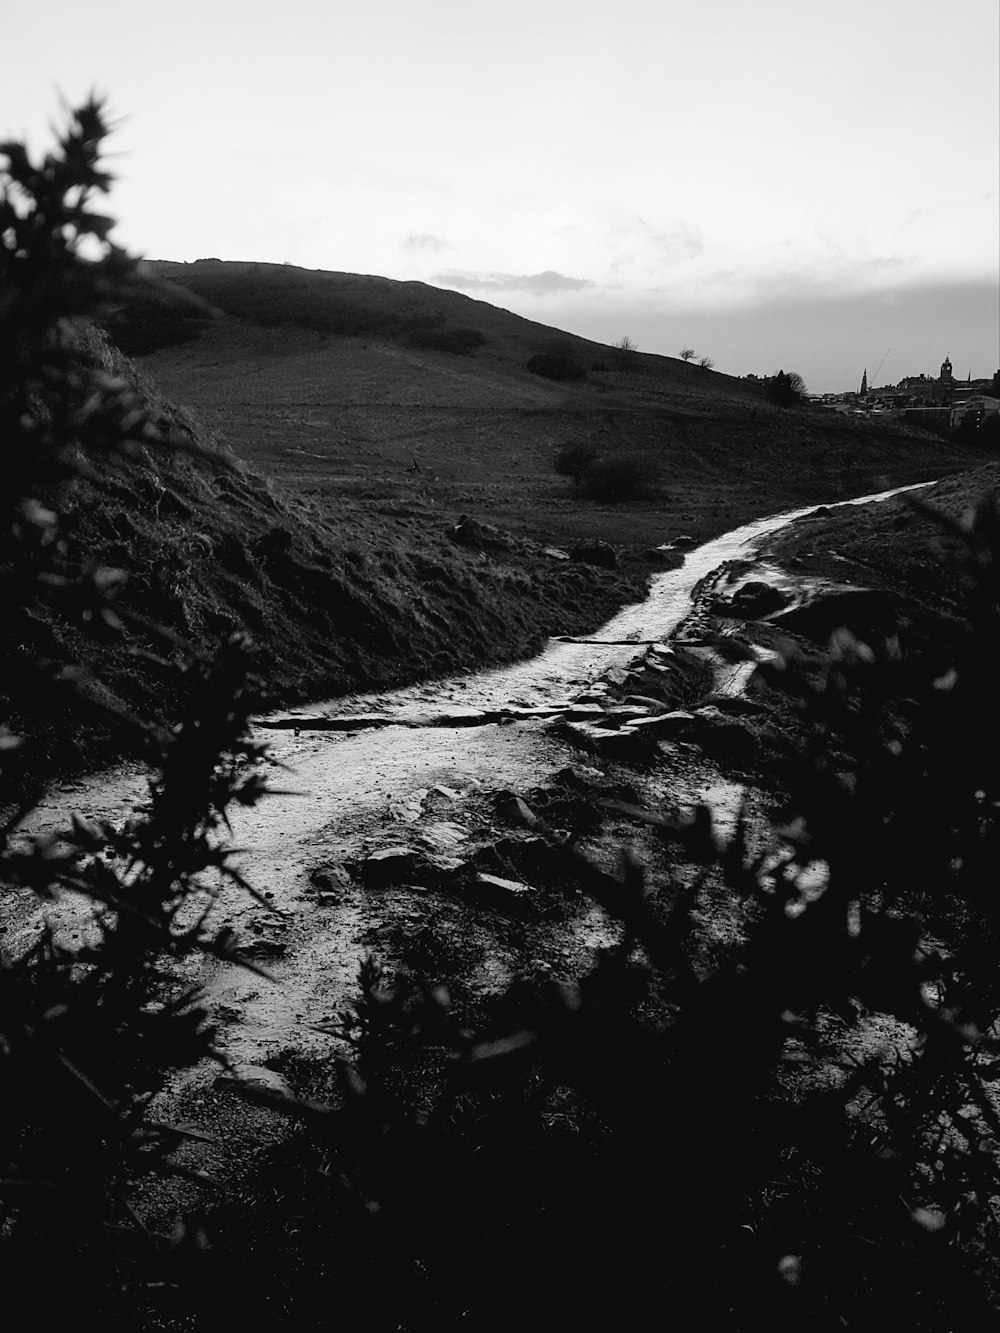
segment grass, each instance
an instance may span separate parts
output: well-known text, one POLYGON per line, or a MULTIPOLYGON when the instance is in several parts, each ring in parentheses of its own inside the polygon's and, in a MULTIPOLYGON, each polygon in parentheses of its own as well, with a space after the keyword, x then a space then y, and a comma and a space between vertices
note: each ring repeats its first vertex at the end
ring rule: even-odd
MULTIPOLYGON (((636 353, 631 370, 590 371, 581 383, 554 383, 526 371, 529 357, 552 346, 557 332, 487 304, 418 283, 261 265, 201 261, 151 266, 167 290, 205 299, 217 312, 191 341, 151 351, 141 363, 169 396, 190 407, 249 464, 287 489, 306 494, 338 520, 345 508, 374 514, 388 501, 429 526, 463 511, 538 542, 560 544, 601 538, 635 551, 687 532, 704 539, 764 513, 921 480, 972 465, 983 456, 913 430, 861 423, 817 410, 770 407, 753 384, 667 358, 636 353), (626 507, 579 501, 571 482, 553 474, 559 453, 572 444, 601 456, 636 455, 663 481, 656 495, 626 507), (408 346, 406 323, 436 318, 453 328, 478 328, 486 343, 470 357, 408 346), (351 332, 347 313, 365 308, 378 329, 361 335, 351 332)), ((582 365, 616 364, 610 348, 560 334, 557 342, 582 365)))
MULTIPOLYGON (((272 701, 287 703, 404 683, 528 655, 552 635, 592 632, 622 604, 640 597, 649 571, 642 553, 683 532, 703 539, 772 510, 922 479, 975 462, 982 456, 910 430, 872 428, 819 412, 773 410, 751 385, 667 358, 636 355, 630 372, 592 371, 582 384, 553 384, 525 369, 534 349, 552 347, 553 331, 491 306, 419 284, 293 269, 202 261, 151 266, 159 276, 110 322, 127 346, 146 352, 133 366, 109 343, 100 352, 111 371, 135 383, 168 432, 215 450, 215 459, 147 450, 129 471, 106 470, 78 485, 68 518, 95 565, 131 571, 117 603, 132 616, 120 638, 60 626, 40 611, 35 646, 99 676, 113 703, 141 716, 164 718, 175 704, 167 661, 210 646, 236 627, 248 628, 257 646, 257 668, 272 701), (615 476, 623 462, 649 482, 644 499, 584 498, 556 468, 568 448, 595 457, 615 476), (611 541, 625 557, 614 570, 552 561, 542 547, 611 541), (508 535, 487 551, 459 546, 447 535, 463 513, 489 521, 508 535), (478 329, 483 344, 461 355, 411 345, 415 333, 478 329), (169 641, 138 628, 136 617, 161 622, 175 637, 169 641), (362 310, 377 334, 356 332, 362 310)), ((85 767, 117 755, 123 741, 105 719, 67 726, 68 711, 36 711, 22 697, 11 722, 34 739, 39 769, 85 767)), ((566 335, 559 342, 589 366, 608 350, 566 335)))

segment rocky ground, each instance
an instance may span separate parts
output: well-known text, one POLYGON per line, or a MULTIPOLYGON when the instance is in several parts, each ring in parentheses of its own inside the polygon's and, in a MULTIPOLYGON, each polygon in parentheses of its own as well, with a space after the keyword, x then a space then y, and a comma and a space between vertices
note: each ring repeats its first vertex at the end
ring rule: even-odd
MULTIPOLYGON (((220 904, 242 951, 260 971, 243 971, 211 960, 178 980, 203 986, 217 1031, 220 1063, 203 1065, 160 1094, 157 1114, 193 1132, 174 1157, 184 1175, 139 1188, 131 1202, 145 1225, 158 1235, 189 1235, 193 1219, 202 1219, 239 1303, 255 1305, 247 1256, 227 1248, 250 1214, 260 1214, 261 1241, 272 1247, 259 1308, 281 1318, 282 1265, 304 1265, 312 1282, 328 1259, 303 1253, 304 1219, 285 1193, 288 1181, 314 1179, 326 1151, 295 1111, 276 1104, 289 1097, 334 1108, 344 1104, 334 1057, 349 1055, 344 1018, 357 998, 359 960, 374 956, 387 983, 411 974, 439 987, 455 1023, 473 1032, 497 996, 519 982, 573 984, 622 929, 586 889, 589 865, 624 881, 637 865, 665 898, 699 882, 695 912, 702 962, 708 969, 744 939, 747 909, 716 871, 709 874, 663 829, 699 819, 698 807, 714 810, 716 838, 728 837, 743 799, 748 801, 752 851, 763 848, 783 796, 782 764, 804 741, 794 707, 755 670, 791 648, 814 652, 846 615, 868 634, 906 606, 901 559, 888 562, 898 582, 871 577, 889 539, 907 546, 914 522, 936 532, 932 521, 900 499, 859 511, 833 511, 801 521, 770 540, 758 558, 728 563, 700 581, 692 610, 668 641, 624 649, 625 662, 578 678, 565 698, 472 699, 463 680, 270 716, 259 724, 271 743, 267 771, 297 794, 266 800, 234 821, 234 841, 251 849, 246 870, 268 907, 229 891, 220 904)), ((143 774, 131 769, 110 786, 102 777, 66 784, 36 816, 38 832, 58 822, 67 799, 86 816, 124 821, 142 796, 143 774)), ((186 1327, 169 1291, 144 1291, 129 1285, 147 1327, 186 1327)), ((942 488, 943 502, 958 514, 995 477, 995 472, 942 488)), ((29 944, 37 918, 17 903, 5 922, 9 945, 29 944)), ((871 1014, 866 1041, 905 1040, 896 1021, 871 1014)), ((71 906, 60 908, 59 928, 77 934, 86 927, 71 906)), ((909 577, 917 583, 936 553, 911 560, 909 577)), ((925 610, 939 615, 948 584, 925 610)))

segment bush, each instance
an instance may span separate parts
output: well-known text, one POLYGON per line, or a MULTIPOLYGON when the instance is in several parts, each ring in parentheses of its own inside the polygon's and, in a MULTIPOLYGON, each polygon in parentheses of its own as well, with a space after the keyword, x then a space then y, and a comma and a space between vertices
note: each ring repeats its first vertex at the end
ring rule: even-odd
POLYGON ((526 367, 529 372, 557 382, 575 382, 586 378, 586 371, 575 359, 571 353, 564 351, 534 354, 528 361, 526 367))
POLYGON ((99 681, 66 670, 53 653, 55 623, 69 626, 76 636, 114 637, 122 627, 114 597, 128 571, 92 565, 65 521, 71 488, 96 469, 126 468, 146 448, 185 449, 190 441, 163 434, 160 421, 124 379, 108 373, 93 352, 96 335, 80 319, 104 314, 134 266, 107 238, 112 221, 91 211, 90 198, 110 185, 98 158, 106 129, 100 105, 91 102, 77 110, 56 149, 37 167, 17 142, 0 146, 7 163, 0 179, 0 437, 4 439, 6 475, 0 539, 0 610, 8 639, 3 686, 9 711, 0 728, 0 891, 53 899, 68 892, 91 902, 94 918, 83 943, 68 941, 45 925, 32 948, 19 954, 0 946, 0 1244, 11 1304, 42 1300, 52 1321, 85 1304, 103 1283, 130 1214, 124 1197, 128 1184, 160 1168, 185 1134, 181 1127, 157 1123, 147 1110, 166 1073, 217 1053, 195 990, 164 992, 161 961, 208 953, 235 959, 226 932, 205 923, 219 876, 242 883, 220 838, 228 803, 254 804, 264 789, 255 767, 264 750, 246 739, 249 715, 257 705, 243 638, 229 639, 217 659, 180 667, 186 701, 172 730, 143 724, 106 700, 99 681), (99 710, 153 766, 147 805, 124 829, 79 819, 59 836, 30 840, 18 831, 41 794, 21 765, 28 748, 11 724, 23 695, 60 704, 75 695, 78 713, 99 710))
POLYGON ((486 337, 481 331, 470 328, 454 328, 428 327, 413 331, 408 336, 407 340, 411 346, 421 349, 441 351, 459 355, 471 355, 486 343, 486 337))
POLYGON ((795 372, 786 373, 780 370, 776 375, 765 379, 764 390, 767 400, 777 406, 789 407, 805 402, 806 386, 801 376, 795 372))
POLYGON ((583 467, 576 477, 579 493, 586 498, 611 503, 647 498, 654 494, 659 482, 659 468, 649 458, 638 454, 618 454, 595 458, 583 467))
POLYGON ((560 475, 570 477, 577 482, 585 470, 597 460, 597 452, 593 445, 582 442, 578 442, 564 446, 557 454, 553 469, 560 475))
MULTIPOLYGON (((992 1328, 996 1311, 998 1002, 997 513, 988 507, 954 530, 968 557, 950 587, 946 632, 928 654, 907 654, 904 632, 870 646, 839 630, 825 650, 779 643, 755 673, 761 694, 779 698, 802 743, 789 751, 784 804, 760 846, 744 810, 724 832, 702 806, 689 818, 608 800, 615 815, 656 829, 667 869, 655 880, 629 855, 617 870, 596 863, 522 801, 503 806, 549 846, 565 877, 622 927, 618 940, 558 980, 527 973, 470 1023, 437 981, 363 963, 357 1002, 333 1027, 348 1046, 336 1106, 286 1105, 312 1126, 298 1176, 279 1158, 269 1178, 248 1172, 231 1207, 242 1253, 226 1255, 236 1282, 209 1308, 196 1284, 183 1311, 181 1258, 212 1264, 208 1222, 190 1228, 169 1281, 142 1282, 143 1299, 165 1287, 175 1327, 214 1327, 233 1302, 288 1329, 315 1326, 316 1311, 356 1290, 361 1329, 619 1326, 636 1310, 693 1311, 710 1330, 901 1328, 917 1333, 992 1328), (868 1018, 878 1041, 850 1048, 868 1018)), ((126 830, 78 822, 59 845, 14 839, 33 798, 17 779, 18 736, 0 731, 3 890, 82 893, 98 910, 93 943, 73 949, 47 931, 27 955, 0 954, 0 1239, 7 1301, 54 1325, 119 1296, 127 1188, 189 1132, 151 1119, 148 1102, 164 1071, 213 1052, 194 994, 162 995, 160 958, 229 948, 191 909, 199 874, 231 870, 219 839, 227 802, 253 803, 262 789, 244 733, 252 701, 243 642, 232 639, 216 662, 188 669, 189 707, 171 732, 127 724, 158 762, 146 811, 126 830)), ((122 456, 147 433, 142 402, 85 356, 58 321, 96 311, 127 264, 75 193, 107 187, 96 163, 104 121, 89 105, 42 169, 13 144, 0 210, 0 426, 8 451, 0 552, 0 610, 16 644, 45 614, 71 617, 81 633, 115 633, 114 571, 93 571, 61 523, 63 488, 87 459, 122 456), (83 237, 103 247, 103 261, 87 265, 76 252, 83 237)), ((59 689, 59 664, 33 653, 31 687, 59 689)), ((650 466, 626 456, 591 462, 592 469, 650 466)), ((106 1326, 163 1327, 158 1315, 106 1326)), ((270 544, 278 561, 286 538, 277 526, 270 544)), ((432 939, 415 952, 436 967, 432 939)))
POLYGON ((738 1333, 758 1328, 984 1330, 995 1325, 998 1170, 997 1053, 996 512, 986 509, 964 531, 970 562, 962 591, 964 633, 948 635, 953 667, 902 658, 896 638, 872 648, 841 630, 824 653, 787 649, 760 673, 804 723, 810 742, 789 768, 788 799, 759 850, 753 850, 745 809, 724 835, 705 806, 688 819, 614 803, 632 819, 654 825, 682 872, 652 879, 628 856, 617 872, 594 862, 523 802, 513 816, 547 841, 571 878, 623 927, 622 939, 569 979, 520 978, 473 1029, 457 1015, 438 975, 388 977, 373 959, 360 970, 360 997, 339 1030, 352 1046, 346 1106, 327 1115, 323 1154, 352 1168, 321 1200, 328 1217, 377 1215, 362 1253, 372 1262, 387 1303, 378 1326, 588 1327, 620 1325, 623 1309, 697 1310, 703 1327, 738 1333), (914 869, 950 908, 946 934, 932 950, 921 943, 914 869), (711 944, 719 885, 736 932, 728 945, 711 944), (404 1288, 390 1276, 417 1270, 404 1288), (871 1018, 876 1039, 858 1042, 871 1018))

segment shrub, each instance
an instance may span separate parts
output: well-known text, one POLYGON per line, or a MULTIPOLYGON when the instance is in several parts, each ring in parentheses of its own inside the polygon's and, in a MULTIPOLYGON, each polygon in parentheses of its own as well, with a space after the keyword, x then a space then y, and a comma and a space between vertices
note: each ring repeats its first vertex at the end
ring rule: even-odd
POLYGON ((578 481, 583 472, 597 459, 597 452, 593 445, 583 442, 576 442, 565 446, 558 452, 554 465, 554 469, 558 475, 571 477, 574 481, 578 481))
POLYGON ((626 335, 614 344, 618 369, 623 372, 627 372, 637 367, 638 363, 638 348, 632 339, 626 335))
POLYGON ((64 622, 78 635, 115 636, 122 627, 114 597, 128 571, 92 566, 65 519, 70 485, 99 468, 126 467, 146 447, 188 449, 182 437, 164 437, 159 420, 124 379, 108 373, 94 354, 95 335, 79 319, 103 314, 134 266, 107 238, 112 222, 90 209, 92 195, 109 189, 99 156, 106 130, 100 105, 92 102, 77 110, 56 149, 37 167, 17 142, 0 146, 7 163, 0 179, 0 431, 6 450, 4 506, 0 528, 0 612, 8 635, 3 686, 9 712, 0 728, 0 892, 33 892, 46 901, 70 891, 93 904, 93 920, 84 942, 72 942, 43 927, 34 946, 19 955, 0 945, 0 1241, 12 1304, 42 1299, 50 1317, 88 1302, 130 1217, 124 1197, 128 1183, 162 1166, 185 1132, 148 1116, 149 1101, 168 1071, 217 1053, 195 990, 163 991, 162 960, 209 952, 232 959, 227 933, 205 922, 219 876, 242 883, 219 836, 228 803, 254 804, 264 789, 255 764, 264 751, 245 737, 255 699, 244 639, 229 639, 216 660, 181 667, 187 701, 171 731, 143 723, 104 701, 101 682, 64 670, 42 628, 64 622), (124 828, 78 818, 57 837, 30 840, 18 832, 40 794, 20 763, 28 748, 11 724, 21 693, 60 701, 75 691, 79 710, 101 710, 153 767, 147 807, 124 828))
POLYGON ((374 959, 360 970, 360 997, 339 1028, 355 1051, 345 1078, 347 1105, 326 1117, 325 1154, 353 1169, 324 1201, 329 1216, 377 1214, 368 1247, 388 1302, 381 1327, 440 1325, 617 1326, 624 1308, 691 1309, 712 1329, 888 1328, 985 1330, 995 1323, 998 1171, 997 1034, 996 513, 987 509, 963 532, 969 555, 962 634, 949 633, 953 667, 942 678, 939 661, 905 661, 894 638, 872 648, 842 630, 822 654, 787 648, 760 672, 804 723, 809 742, 788 769, 789 798, 759 851, 753 850, 745 808, 725 835, 704 806, 687 819, 614 802, 616 810, 653 826, 685 871, 652 878, 629 856, 617 872, 595 863, 522 801, 511 816, 547 840, 570 878, 623 927, 621 943, 598 952, 591 967, 562 981, 526 976, 513 984, 474 1028, 459 1017, 438 976, 385 975, 374 959), (920 944, 913 870, 951 904, 946 936, 933 950, 920 944), (735 936, 726 947, 711 943, 721 883, 735 936), (395 1289, 389 1276, 415 1269, 420 1279, 395 1289), (867 1017, 876 1018, 874 1041, 858 1043, 867 1017), (901 723, 893 705, 903 701, 911 722, 901 723))
POLYGON ((777 374, 764 380, 764 389, 767 400, 777 406, 789 407, 804 402, 806 394, 806 386, 801 376, 795 372, 786 373, 780 369, 777 374))
POLYGON ((537 353, 528 360, 526 368, 529 372, 557 382, 575 382, 586 378, 586 371, 575 359, 572 354, 566 351, 537 353))
POLYGON ((614 454, 595 458, 585 465, 576 477, 579 492, 584 498, 612 503, 647 498, 656 491, 659 480, 659 468, 648 457, 638 454, 614 454))
POLYGON ((471 355, 486 343, 486 337, 480 330, 469 328, 452 328, 428 327, 411 332, 407 339, 411 346, 422 349, 441 351, 459 355, 471 355))

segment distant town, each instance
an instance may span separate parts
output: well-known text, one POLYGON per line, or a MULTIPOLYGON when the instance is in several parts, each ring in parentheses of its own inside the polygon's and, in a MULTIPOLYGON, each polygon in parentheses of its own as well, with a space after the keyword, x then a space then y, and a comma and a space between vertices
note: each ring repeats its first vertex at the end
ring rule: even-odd
POLYGON ((995 372, 992 378, 959 380, 955 378, 951 360, 946 355, 937 378, 923 374, 902 378, 897 385, 869 385, 867 367, 863 373, 859 390, 810 396, 810 400, 836 411, 863 415, 891 417, 936 429, 945 428, 952 431, 986 423, 988 418, 1000 416, 1000 371, 995 372))

